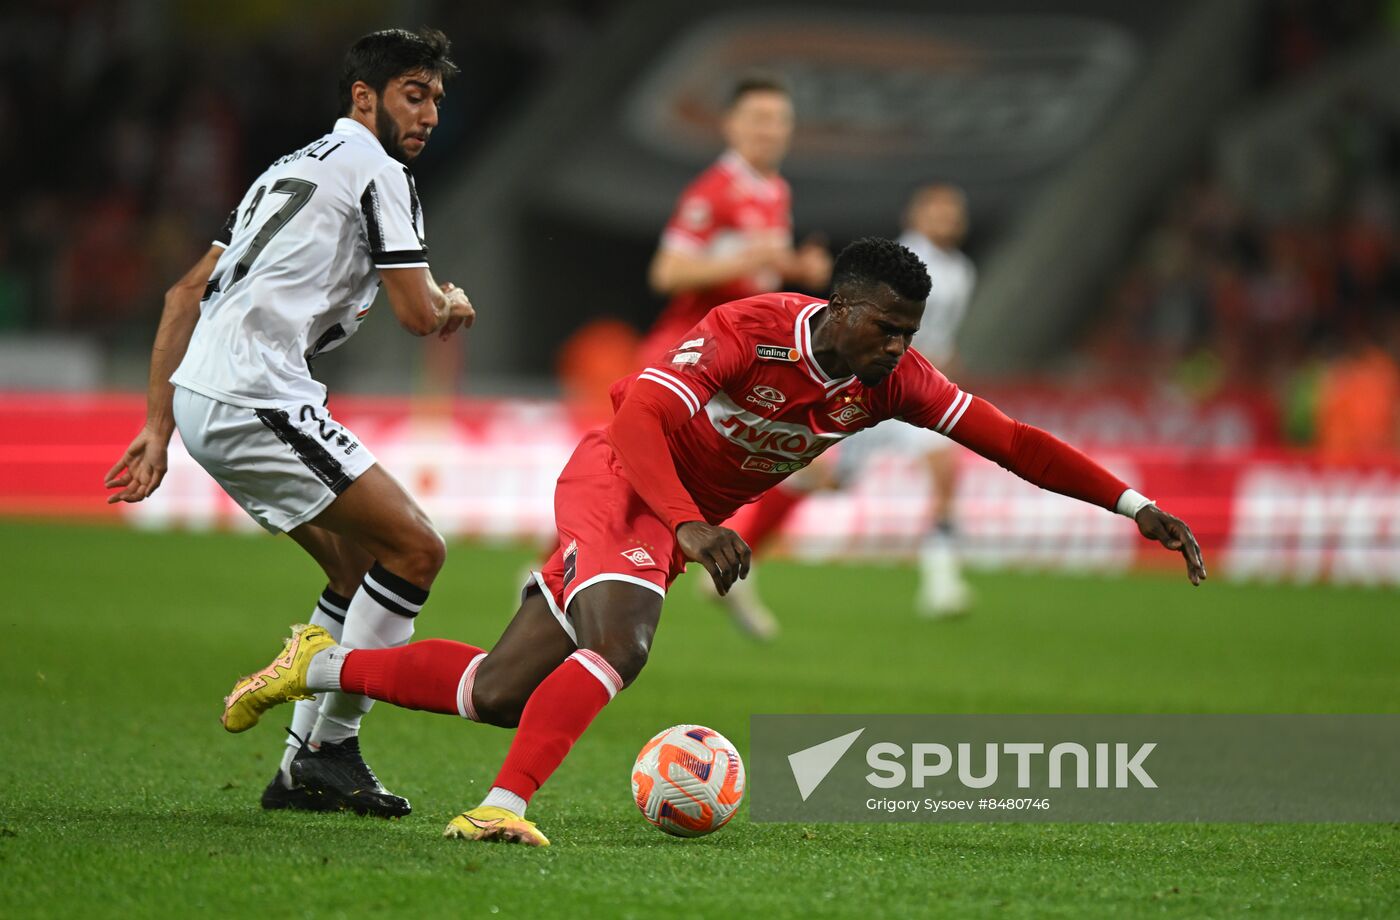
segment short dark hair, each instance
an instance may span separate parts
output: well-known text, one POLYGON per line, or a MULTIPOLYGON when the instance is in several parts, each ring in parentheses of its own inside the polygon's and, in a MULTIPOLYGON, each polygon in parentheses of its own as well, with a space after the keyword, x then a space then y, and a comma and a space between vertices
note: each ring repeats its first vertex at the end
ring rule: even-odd
POLYGON ((774 92, 791 97, 791 92, 787 83, 780 77, 774 74, 760 73, 753 73, 740 78, 735 84, 729 95, 727 108, 731 109, 738 104, 745 95, 756 92, 774 92))
POLYGON ((442 31, 425 27, 415 33, 400 29, 388 29, 367 34, 356 41, 347 52, 342 64, 338 85, 338 94, 341 114, 349 114, 353 105, 351 91, 355 82, 364 82, 381 95, 389 82, 395 78, 408 73, 425 72, 444 80, 458 73, 458 68, 449 57, 450 41, 442 31))
POLYGON ((931 282, 925 265, 911 250, 895 241, 883 238, 867 237, 852 242, 841 251, 834 264, 832 286, 834 292, 844 287, 887 284, 897 295, 906 300, 920 302, 926 301, 931 289, 931 282))

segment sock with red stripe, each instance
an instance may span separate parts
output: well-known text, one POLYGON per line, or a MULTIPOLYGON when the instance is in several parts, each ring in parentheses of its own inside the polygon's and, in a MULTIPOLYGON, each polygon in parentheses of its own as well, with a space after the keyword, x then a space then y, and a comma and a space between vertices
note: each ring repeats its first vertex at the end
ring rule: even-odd
POLYGON ((308 667, 307 682, 312 690, 331 689, 357 694, 406 708, 476 718, 469 704, 472 680, 486 654, 482 649, 452 640, 428 639, 389 649, 352 649, 336 646, 318 653, 308 667))
POLYGON ((621 688, 623 683, 616 671, 595 651, 580 649, 558 666, 533 692, 526 704, 514 739, 485 804, 499 804, 501 790, 518 797, 521 807, 510 809, 522 815, 524 805, 558 767, 576 742, 596 716, 621 688))

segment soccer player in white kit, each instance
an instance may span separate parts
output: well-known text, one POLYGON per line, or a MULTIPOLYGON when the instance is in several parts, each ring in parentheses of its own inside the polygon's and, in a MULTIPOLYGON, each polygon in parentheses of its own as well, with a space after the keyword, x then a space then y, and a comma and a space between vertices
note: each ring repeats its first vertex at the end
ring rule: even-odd
MULTIPOLYGON (((960 571, 954 501, 957 478, 957 444, 937 431, 905 425, 881 427, 852 437, 843 448, 839 479, 844 480, 876 450, 891 450, 918 457, 928 470, 931 489, 929 525, 921 540, 918 554, 920 585, 916 608, 923 616, 936 618, 966 612, 972 595, 960 571)), ((927 268, 931 283, 921 327, 913 345, 940 369, 948 370, 955 355, 955 340, 976 284, 976 269, 960 248, 969 227, 965 194, 954 185, 939 183, 920 187, 908 201, 900 243, 917 255, 927 268)))
MULTIPOLYGON (((251 186, 214 244, 195 267, 168 292, 152 356, 146 423, 108 476, 109 501, 140 502, 158 487, 166 470, 168 441, 176 428, 186 449, 245 511, 271 532, 285 532, 318 562, 329 579, 311 617, 350 647, 383 648, 406 644, 445 556, 444 542, 412 497, 326 408, 326 388, 311 376, 309 361, 338 346, 360 328, 382 284, 397 321, 415 335, 447 337, 474 320, 472 304, 455 285, 435 282, 428 267, 422 211, 408 165, 423 149, 438 120, 444 80, 455 73, 446 35, 426 29, 380 31, 360 38, 346 54, 339 80, 341 114, 330 133, 274 162, 251 186)), ((371 701, 362 696, 326 692, 296 705, 287 750, 262 799, 263 808, 342 809, 388 817, 408 814, 409 802, 385 789, 361 757, 357 731, 371 701)))
MULTIPOLYGON (((961 189, 951 185, 929 185, 917 190, 909 204, 901 242, 923 261, 933 285, 924 308, 924 323, 914 340, 914 346, 945 371, 952 363, 956 337, 977 283, 977 269, 959 247, 967 236, 967 200, 961 189)), ((958 444, 936 432, 903 424, 889 427, 890 434, 924 459, 932 485, 931 523, 918 549, 918 610, 925 616, 944 616, 964 612, 972 599, 959 567, 955 507, 953 503, 958 485, 958 444)))
MULTIPOLYGON (((976 269, 960 248, 968 229, 967 199, 959 188, 946 184, 933 184, 919 189, 909 203, 901 243, 914 252, 926 265, 932 284, 920 333, 916 336, 915 346, 938 366, 947 369, 954 358, 956 334, 966 314, 976 282, 976 269)), ((920 587, 918 609, 923 615, 935 617, 964 612, 972 597, 961 574, 956 541, 955 496, 957 477, 957 443, 935 431, 907 426, 886 426, 896 442, 925 458, 932 488, 930 526, 922 540, 919 553, 920 587)))

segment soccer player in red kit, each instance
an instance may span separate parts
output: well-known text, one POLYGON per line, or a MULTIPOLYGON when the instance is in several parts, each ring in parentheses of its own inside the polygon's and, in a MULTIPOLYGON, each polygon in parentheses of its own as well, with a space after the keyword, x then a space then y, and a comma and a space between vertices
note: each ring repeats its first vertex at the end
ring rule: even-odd
POLYGON ((755 75, 737 82, 722 121, 726 151, 682 192, 648 271, 652 289, 671 298, 644 340, 640 352, 644 363, 657 361, 715 306, 754 295, 778 291, 786 284, 823 290, 831 276, 831 256, 824 246, 812 240, 794 248, 790 188, 778 171, 793 135, 795 117, 790 94, 782 81, 755 75))
POLYGON ((931 285, 924 267, 913 253, 891 240, 869 239, 853 243, 838 257, 830 302, 794 294, 760 295, 716 308, 657 363, 617 385, 614 421, 584 437, 558 480, 555 497, 559 547, 524 590, 520 609, 492 651, 448 640, 429 640, 389 649, 346 650, 318 627, 297 627, 279 659, 237 684, 225 701, 224 724, 231 731, 247 730, 271 705, 330 689, 517 729, 507 757, 483 803, 450 821, 446 836, 546 845, 548 840, 524 814, 530 797, 552 774, 599 711, 638 675, 645 664, 667 588, 690 560, 703 565, 722 594, 749 570, 749 548, 720 522, 844 437, 890 418, 935 429, 1039 486, 1133 517, 1142 534, 1182 553, 1193 585, 1207 576, 1198 545, 1185 523, 1161 510, 1082 453, 1046 433, 1008 418, 991 405, 961 390, 911 348, 931 285))

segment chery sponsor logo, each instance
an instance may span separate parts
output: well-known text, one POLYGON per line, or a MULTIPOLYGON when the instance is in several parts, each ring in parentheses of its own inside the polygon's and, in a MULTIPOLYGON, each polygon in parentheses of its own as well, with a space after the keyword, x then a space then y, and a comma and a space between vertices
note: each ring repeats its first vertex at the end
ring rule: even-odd
POLYGON ((786 395, 774 387, 763 385, 759 385, 754 387, 750 394, 746 395, 745 401, 769 409, 776 409, 779 404, 786 402, 786 395))

